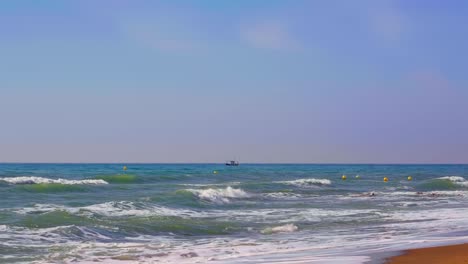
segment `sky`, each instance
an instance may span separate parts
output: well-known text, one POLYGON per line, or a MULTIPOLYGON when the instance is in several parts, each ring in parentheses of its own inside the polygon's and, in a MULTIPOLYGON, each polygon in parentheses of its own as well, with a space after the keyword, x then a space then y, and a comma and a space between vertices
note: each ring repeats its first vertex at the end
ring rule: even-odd
POLYGON ((468 15, 468 0, 414 0, 410 1, 340 0, 240 0, 236 1, 196 0, 141 1, 137 0, 77 0, 63 1, 7 0, 0 3, 0 162, 221 162, 237 158, 240 162, 293 163, 468 163, 468 15))

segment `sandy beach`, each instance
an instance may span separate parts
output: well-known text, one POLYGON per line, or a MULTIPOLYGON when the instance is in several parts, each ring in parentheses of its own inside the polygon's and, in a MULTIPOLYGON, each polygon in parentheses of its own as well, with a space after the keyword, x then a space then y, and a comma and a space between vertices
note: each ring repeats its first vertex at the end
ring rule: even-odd
POLYGON ((386 263, 391 264, 409 264, 407 263, 416 264, 468 264, 468 244, 462 244, 460 245, 456 245, 436 247, 408 250, 402 255, 390 258, 386 263))

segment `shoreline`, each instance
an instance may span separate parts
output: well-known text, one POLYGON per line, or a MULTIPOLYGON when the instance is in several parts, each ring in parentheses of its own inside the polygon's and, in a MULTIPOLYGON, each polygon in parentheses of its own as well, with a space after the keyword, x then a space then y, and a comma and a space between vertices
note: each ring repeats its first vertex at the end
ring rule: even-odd
POLYGON ((428 247, 415 249, 406 250, 402 251, 402 254, 392 257, 386 259, 384 263, 387 264, 410 264, 408 263, 417 264, 426 264, 430 263, 437 264, 444 264, 448 263, 453 264, 464 264, 468 263, 468 243, 462 243, 464 244, 459 244, 443 246, 428 247))

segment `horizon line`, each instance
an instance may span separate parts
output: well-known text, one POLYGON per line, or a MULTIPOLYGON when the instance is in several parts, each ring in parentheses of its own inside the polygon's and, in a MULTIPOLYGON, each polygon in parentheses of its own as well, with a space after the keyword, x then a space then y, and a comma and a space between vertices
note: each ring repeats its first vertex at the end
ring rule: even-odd
MULTIPOLYGON (((404 163, 389 162, 387 163, 371 163, 373 162, 366 163, 328 162, 316 162, 318 163, 310 162, 245 162, 239 164, 250 165, 468 165, 468 163, 453 163, 449 162, 445 163, 410 163, 412 162, 404 163)), ((69 165, 76 164, 90 164, 90 165, 94 164, 98 165, 102 164, 117 165, 127 164, 144 165, 197 165, 202 165, 204 164, 209 165, 220 164, 224 165, 226 162, 33 162, 15 162, 4 162, 0 161, 0 164, 65 164, 63 165, 71 164, 69 165)))

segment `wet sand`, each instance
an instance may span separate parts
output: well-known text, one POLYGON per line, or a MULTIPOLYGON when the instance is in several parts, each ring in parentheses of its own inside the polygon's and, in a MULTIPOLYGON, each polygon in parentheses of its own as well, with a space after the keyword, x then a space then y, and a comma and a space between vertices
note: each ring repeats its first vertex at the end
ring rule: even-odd
POLYGON ((398 256, 390 258, 386 263, 389 264, 451 264, 468 264, 468 244, 463 244, 459 245, 456 245, 416 249, 405 251, 403 255, 398 256))

